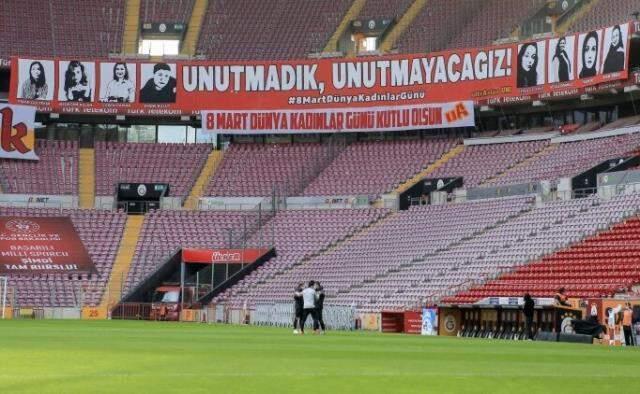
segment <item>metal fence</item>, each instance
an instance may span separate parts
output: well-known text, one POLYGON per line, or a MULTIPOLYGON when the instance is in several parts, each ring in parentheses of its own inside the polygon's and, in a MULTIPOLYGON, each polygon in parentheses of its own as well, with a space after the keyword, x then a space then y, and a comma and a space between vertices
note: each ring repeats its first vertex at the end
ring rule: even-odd
MULTIPOLYGON (((281 327, 293 327, 294 311, 294 306, 290 303, 264 303, 260 304, 256 304, 252 314, 251 323, 255 325, 281 327)), ((328 329, 337 330, 352 330, 355 328, 356 314, 355 308, 346 306, 326 305, 323 310, 323 319, 328 329)), ((308 317, 305 328, 312 328, 312 319, 308 317)))

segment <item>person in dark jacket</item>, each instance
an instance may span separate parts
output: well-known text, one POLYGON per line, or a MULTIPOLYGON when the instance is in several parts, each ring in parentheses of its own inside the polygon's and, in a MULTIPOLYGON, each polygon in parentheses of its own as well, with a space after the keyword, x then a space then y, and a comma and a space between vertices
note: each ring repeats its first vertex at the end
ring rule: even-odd
POLYGON ((524 300, 523 313, 525 317, 525 325, 524 329, 527 337, 527 339, 533 340, 534 338, 532 327, 534 313, 534 309, 535 303, 530 294, 526 293, 524 296, 524 300))
POLYGON ((295 312, 293 325, 294 329, 293 334, 299 334, 300 325, 302 317, 303 305, 303 299, 302 292, 304 288, 304 283, 299 283, 294 289, 294 302, 295 312))
POLYGON ((176 80, 172 75, 171 67, 165 63, 158 63, 154 65, 152 77, 148 79, 144 86, 140 91, 140 102, 145 103, 172 103, 176 101, 176 80))
POLYGON ((325 330, 325 324, 323 320, 323 305, 325 294, 322 286, 319 282, 315 282, 315 287, 318 297, 316 304, 316 313, 320 328, 323 334, 325 330))

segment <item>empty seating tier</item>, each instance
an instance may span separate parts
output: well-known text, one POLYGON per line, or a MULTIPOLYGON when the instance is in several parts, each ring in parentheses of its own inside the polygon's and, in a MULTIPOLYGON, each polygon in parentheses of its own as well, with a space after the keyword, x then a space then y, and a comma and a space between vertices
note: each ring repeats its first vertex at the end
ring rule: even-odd
POLYGON ((9 208, 0 207, 0 215, 7 216, 37 216, 41 217, 56 216, 69 216, 72 221, 77 232, 89 254, 97 270, 97 275, 86 276, 59 274, 25 275, 10 275, 8 286, 15 289, 15 297, 16 305, 23 307, 44 306, 94 306, 99 304, 108 280, 122 236, 127 215, 121 212, 116 212, 92 210, 77 210, 9 208))
POLYGON ((180 22, 184 23, 188 22, 192 12, 195 0, 142 0, 140 6, 140 15, 141 23, 163 23, 180 22))
POLYGON ((449 161, 443 166, 436 170, 431 176, 435 178, 440 177, 455 177, 462 176, 464 181, 465 188, 475 187, 489 179, 498 175, 522 161, 530 157, 548 145, 548 141, 533 141, 531 142, 505 143, 500 144, 480 145, 466 146, 463 152, 449 161))
POLYGON ((355 142, 350 145, 315 179, 305 188, 303 194, 309 196, 320 195, 367 195, 374 198, 383 193, 392 191, 398 185, 422 170, 442 156, 447 151, 454 147, 457 141, 453 139, 428 139, 424 140, 399 141, 355 142))
POLYGON ((556 148, 539 155, 525 165, 509 170, 503 176, 485 183, 488 185, 501 185, 550 180, 554 181, 560 177, 569 176, 574 176, 605 160, 625 156, 640 146, 640 133, 634 133, 615 137, 601 138, 557 144, 556 148))
POLYGON ((122 48, 122 39, 124 27, 125 0, 86 0, 82 1, 60 0, 21 0, 17 1, 0 1, 0 23, 3 27, 3 37, 0 41, 0 57, 7 58, 14 55, 26 56, 30 55, 57 56, 106 56, 110 53, 120 53, 122 48))
MULTIPOLYGON (((640 207, 640 196, 636 194, 619 196, 593 207, 585 214, 576 216, 575 227, 582 229, 580 235, 589 235, 573 241, 573 245, 549 254, 542 258, 503 274, 492 280, 446 299, 445 302, 462 303, 474 302, 482 298, 492 296, 522 296, 526 291, 535 297, 550 297, 561 287, 565 287, 568 296, 585 298, 609 296, 618 291, 625 291, 633 284, 640 282, 640 265, 637 260, 640 255, 640 219, 636 215, 640 207)), ((564 226, 554 235, 562 237, 573 231, 570 227, 564 226)))
POLYGON ((290 195, 296 195, 300 193, 311 179, 331 160, 329 147, 318 143, 302 143, 298 144, 233 144, 225 153, 223 159, 205 191, 206 196, 269 196, 275 191, 281 194, 290 195))
POLYGON ((78 195, 78 170, 79 152, 77 142, 73 141, 55 141, 37 140, 35 150, 40 159, 39 161, 0 159, 0 181, 4 193, 67 195, 78 195))
POLYGON ((96 195, 101 196, 114 195, 118 182, 169 183, 170 187, 169 196, 187 196, 206 160, 211 148, 209 144, 159 144, 96 142, 96 195))
MULTIPOLYGON (((438 206, 414 207, 410 210, 396 213, 373 225, 335 248, 303 262, 263 283, 256 283, 245 293, 239 293, 229 300, 233 303, 272 301, 289 301, 291 297, 291 290, 296 283, 313 279, 321 281, 331 298, 366 283, 412 260, 435 252, 496 223, 531 207, 531 198, 516 198, 438 206)), ((233 294, 235 288, 231 288, 228 293, 233 294)))
POLYGON ((197 52, 216 59, 243 60, 305 58, 309 53, 320 52, 338 26, 351 4, 351 0, 300 0, 294 3, 286 0, 209 0, 209 7, 205 16, 197 48, 197 52))

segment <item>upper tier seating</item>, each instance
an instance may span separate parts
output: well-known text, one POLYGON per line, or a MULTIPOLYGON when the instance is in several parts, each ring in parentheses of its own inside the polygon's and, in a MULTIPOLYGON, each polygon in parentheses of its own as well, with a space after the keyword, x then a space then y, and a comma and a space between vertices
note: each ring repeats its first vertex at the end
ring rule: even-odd
POLYGON ((61 56, 106 56, 112 52, 121 52, 124 26, 125 0, 86 0, 82 1, 62 0, 0 0, 0 23, 3 27, 0 43, 0 59, 15 55, 26 56, 32 55, 61 56))
POLYGON ((197 52, 214 59, 247 60, 304 58, 310 53, 321 52, 351 4, 352 0, 299 0, 294 3, 287 0, 210 0, 207 12, 205 16, 197 48, 197 52))
POLYGON ((399 184, 408 179, 438 159, 446 152, 455 146, 457 141, 453 139, 429 139, 423 140, 364 142, 355 142, 350 145, 316 178, 305 188, 303 195, 309 196, 320 195, 367 195, 373 199, 383 193, 392 191, 399 184))
POLYGON ((446 46, 449 48, 468 48, 479 47, 489 45, 497 39, 503 38, 507 38, 515 31, 517 27, 524 19, 538 10, 545 4, 547 0, 510 0, 506 2, 503 0, 482 0, 481 5, 474 15, 469 19, 467 24, 456 33, 446 46))
POLYGON ((35 150, 40 159, 39 161, 0 159, 0 180, 3 192, 8 193, 33 194, 78 195, 78 167, 79 153, 76 141, 57 141, 37 140, 35 150))
POLYGON ((170 187, 169 196, 179 196, 183 197, 188 195, 211 150, 211 146, 207 144, 160 144, 97 142, 95 147, 96 165, 96 195, 101 196, 114 195, 118 182, 137 182, 168 183, 170 187))
POLYGON ((393 1, 383 0, 367 0, 364 5, 358 16, 359 19, 390 18, 398 20, 413 2, 413 0, 397 0, 393 1))
POLYGON ((442 50, 446 48, 449 41, 468 21, 476 15, 481 6, 481 0, 429 0, 428 3, 420 12, 400 37, 396 43, 397 48, 404 53, 427 53, 442 50))
POLYGON ((447 162, 429 176, 433 178, 462 176, 465 188, 469 188, 474 187, 499 174, 518 163, 533 155, 548 145, 548 141, 532 141, 530 142, 506 143, 498 144, 466 146, 463 152, 447 162))
POLYGON ((140 19, 141 23, 161 23, 180 22, 185 23, 189 21, 195 0, 142 0, 140 7, 140 19))
POLYGON ((639 10, 640 8, 637 0, 615 0, 615 2, 608 0, 599 0, 587 14, 575 22, 570 28, 570 32, 586 32, 591 30, 611 26, 623 22, 633 20, 631 14, 639 10))
POLYGON ((539 155, 525 165, 517 167, 508 171, 502 176, 488 181, 486 185, 499 185, 532 182, 543 180, 555 180, 564 176, 573 176, 605 160, 625 156, 640 146, 640 132, 618 136, 605 138, 599 138, 581 141, 557 144, 543 154, 539 155))
POLYGON ((45 306, 59 307, 66 306, 98 305, 108 282, 111 271, 123 233, 126 216, 123 212, 114 212, 98 210, 64 210, 45 208, 40 209, 12 208, 0 207, 0 216, 34 216, 38 217, 61 216, 70 216, 78 234, 89 254, 97 270, 97 275, 92 275, 89 280, 85 274, 82 279, 74 274, 71 279, 67 274, 15 275, 9 276, 8 286, 15 289, 15 300, 17 305, 22 307, 45 306))
POLYGON ((284 193, 288 195, 296 195, 300 193, 311 179, 321 168, 323 162, 329 159, 330 148, 322 144, 312 143, 297 143, 295 144, 232 144, 225 153, 221 162, 207 187, 205 194, 211 196, 270 196, 276 186, 279 193, 284 193))

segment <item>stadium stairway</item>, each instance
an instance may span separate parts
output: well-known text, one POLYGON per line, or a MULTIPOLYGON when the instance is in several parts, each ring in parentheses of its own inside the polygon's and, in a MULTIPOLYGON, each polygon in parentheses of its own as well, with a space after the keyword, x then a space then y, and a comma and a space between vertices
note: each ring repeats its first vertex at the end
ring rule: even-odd
POLYGON ((488 178, 481 182, 479 186, 490 186, 492 182, 493 182, 510 173, 510 171, 518 169, 526 166, 533 162, 540 157, 548 155, 558 148, 559 144, 549 144, 542 149, 538 151, 532 155, 514 164, 503 171, 488 178))
POLYGON ((79 151, 79 181, 78 185, 79 193, 79 208, 89 209, 94 208, 95 202, 95 150, 91 148, 81 148, 79 151))
POLYGON ((115 259, 105 291, 103 294, 101 302, 96 308, 90 307, 83 308, 82 314, 84 319, 104 319, 108 317, 108 310, 120 300, 124 286, 124 282, 128 275, 133 259, 137 243, 139 239, 144 219, 144 215, 128 215, 121 241, 115 259))
POLYGON ((457 156, 464 151, 464 145, 458 145, 453 148, 444 154, 437 160, 415 175, 398 186, 392 193, 400 194, 407 190, 416 184, 423 179, 427 177, 450 160, 457 156))
POLYGON ((386 36, 379 47, 379 51, 382 53, 390 51, 396 42, 403 33, 411 24, 416 17, 426 5, 428 0, 415 0, 411 6, 407 10, 398 22, 386 36))
POLYGON ((200 34, 203 22, 208 6, 208 0, 195 0, 191 16, 189 20, 186 34, 182 46, 181 54, 185 55, 194 56, 196 51, 197 44, 200 34))
POLYGON ((585 0, 587 1, 582 1, 579 9, 567 18, 559 23, 555 27, 555 31, 556 35, 560 35, 564 34, 569 31, 574 24, 588 14, 592 9, 600 0, 585 0))
POLYGON ((220 163, 221 163, 223 156, 223 150, 212 150, 209 154, 205 163, 184 204, 185 209, 194 210, 198 208, 199 199, 203 196, 204 190, 207 186, 220 163))
POLYGON ((364 6, 367 0, 354 0, 352 4, 335 31, 332 35, 322 52, 333 52, 337 51, 338 41, 344 34, 347 29, 350 25, 353 20, 357 19, 360 12, 364 6))
POLYGON ((140 24, 140 10, 141 0, 126 0, 125 17, 125 23, 123 35, 123 43, 122 47, 125 54, 133 54, 138 52, 138 36, 140 24))

